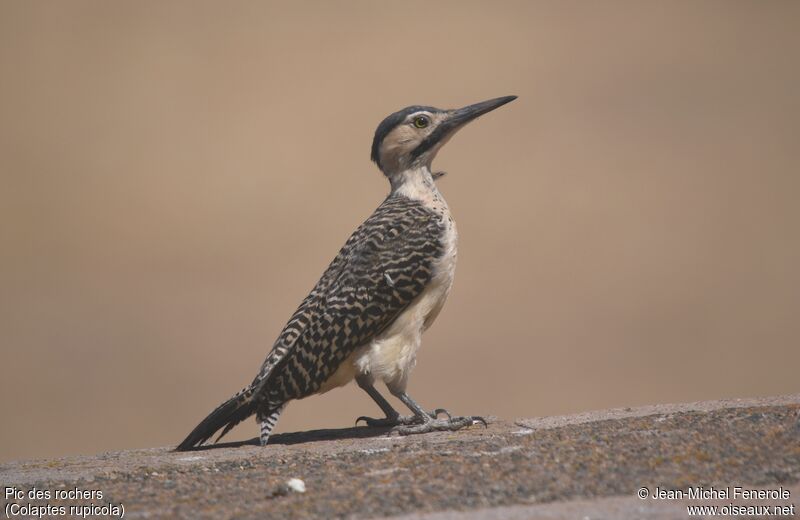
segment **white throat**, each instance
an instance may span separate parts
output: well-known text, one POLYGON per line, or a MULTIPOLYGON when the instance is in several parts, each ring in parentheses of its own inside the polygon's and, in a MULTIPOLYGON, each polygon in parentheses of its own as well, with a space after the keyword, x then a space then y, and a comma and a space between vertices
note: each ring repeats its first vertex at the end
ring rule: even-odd
POLYGON ((437 203, 446 205, 443 198, 436 185, 431 172, 428 166, 424 165, 393 174, 390 178, 391 188, 392 193, 405 196, 409 198, 422 201, 430 205, 437 203))

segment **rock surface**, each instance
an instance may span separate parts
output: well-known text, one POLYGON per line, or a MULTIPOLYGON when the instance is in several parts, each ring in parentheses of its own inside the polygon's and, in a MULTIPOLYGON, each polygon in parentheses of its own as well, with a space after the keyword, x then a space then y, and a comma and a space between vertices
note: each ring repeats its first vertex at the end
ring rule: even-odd
POLYGON ((493 419, 487 429, 480 425, 455 433, 437 433, 406 437, 388 435, 386 430, 363 427, 276 435, 266 449, 246 443, 230 443, 192 452, 174 453, 168 447, 48 460, 12 462, 0 465, 0 484, 26 494, 34 487, 40 490, 100 490, 102 500, 37 500, 0 497, 4 511, 11 504, 41 506, 122 504, 127 518, 375 518, 398 515, 405 519, 582 518, 688 518, 686 505, 800 505, 800 394, 787 396, 609 410, 576 415, 511 421, 493 419), (640 488, 672 490, 699 486, 732 492, 735 486, 788 491, 789 499, 744 500, 736 497, 718 500, 673 500, 636 497, 640 488))

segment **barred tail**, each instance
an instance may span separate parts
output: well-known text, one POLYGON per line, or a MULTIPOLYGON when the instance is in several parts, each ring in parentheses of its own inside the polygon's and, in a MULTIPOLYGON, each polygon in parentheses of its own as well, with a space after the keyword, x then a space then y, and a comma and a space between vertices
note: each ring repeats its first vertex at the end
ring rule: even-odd
POLYGON ((188 435, 186 439, 177 446, 176 451, 188 451, 205 443, 219 430, 224 428, 222 432, 216 440, 217 441, 239 423, 255 413, 256 403, 254 397, 254 387, 249 386, 238 393, 215 409, 188 435))

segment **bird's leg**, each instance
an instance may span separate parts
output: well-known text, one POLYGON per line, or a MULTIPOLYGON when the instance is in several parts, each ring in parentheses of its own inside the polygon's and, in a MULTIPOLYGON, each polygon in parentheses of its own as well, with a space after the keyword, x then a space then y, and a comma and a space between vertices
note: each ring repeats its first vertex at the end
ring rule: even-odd
POLYGON ((400 424, 400 415, 382 395, 377 390, 372 383, 367 377, 361 375, 356 378, 357 383, 373 400, 381 409, 385 415, 385 419, 375 419, 363 416, 359 417, 356 421, 356 424, 363 419, 369 426, 392 426, 400 424))
POLYGON ((413 399, 411 399, 405 391, 393 390, 389 390, 414 412, 415 416, 418 420, 407 425, 399 426, 394 430, 402 435, 406 435, 424 433, 435 431, 456 431, 476 423, 481 423, 487 427, 487 423, 484 418, 476 416, 453 417, 445 411, 443 412, 447 414, 447 419, 439 419, 434 415, 426 413, 413 399))
MULTIPOLYGON (((357 383, 378 405, 385 414, 385 418, 378 419, 362 416, 356 420, 356 424, 363 420, 368 426, 373 427, 388 426, 390 427, 404 425, 417 424, 423 422, 416 413, 411 416, 401 416, 381 394, 377 390, 369 379, 363 375, 356 378, 357 383)), ((449 416, 448 411, 441 409, 437 409, 430 413, 423 412, 430 418, 436 418, 438 414, 443 413, 449 416)))

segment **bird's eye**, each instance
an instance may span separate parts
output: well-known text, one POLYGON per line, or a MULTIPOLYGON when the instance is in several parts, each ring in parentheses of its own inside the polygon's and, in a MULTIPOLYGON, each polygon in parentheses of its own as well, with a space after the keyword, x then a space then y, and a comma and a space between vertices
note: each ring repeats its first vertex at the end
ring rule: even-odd
POLYGON ((429 123, 429 119, 427 117, 423 116, 417 116, 413 121, 414 126, 418 128, 423 128, 427 127, 429 123))

